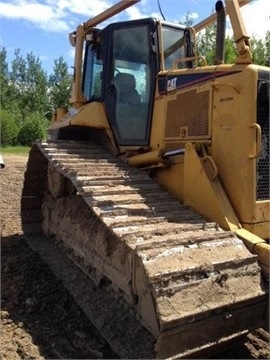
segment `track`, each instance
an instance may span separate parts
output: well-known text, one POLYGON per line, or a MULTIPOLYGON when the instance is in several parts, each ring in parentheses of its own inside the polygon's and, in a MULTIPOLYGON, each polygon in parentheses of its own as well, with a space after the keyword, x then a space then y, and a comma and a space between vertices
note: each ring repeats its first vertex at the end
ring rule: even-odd
MULTIPOLYGON (((143 358, 157 357, 205 355, 217 347, 217 338, 220 346, 262 325, 265 305, 265 292, 262 286, 256 258, 247 251, 240 240, 231 233, 222 231, 176 201, 143 173, 129 167, 95 145, 60 142, 56 144, 45 143, 33 145, 28 164, 22 202, 22 220, 25 234, 41 233, 41 226, 46 234, 61 241, 73 259, 99 287, 100 291, 106 290, 111 298, 115 292, 119 306, 108 311, 116 314, 116 324, 121 328, 121 318, 128 312, 136 329, 133 343, 129 341, 131 349, 119 350, 119 340, 111 336, 110 345, 123 357, 143 358), (146 342, 138 341, 141 331, 146 342)), ((103 324, 95 324, 106 337, 103 324)))

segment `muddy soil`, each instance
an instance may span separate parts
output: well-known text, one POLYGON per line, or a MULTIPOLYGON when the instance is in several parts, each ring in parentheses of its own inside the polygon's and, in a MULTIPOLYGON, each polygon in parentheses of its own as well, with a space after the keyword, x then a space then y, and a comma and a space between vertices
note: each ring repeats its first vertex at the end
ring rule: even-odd
MULTIPOLYGON (((23 156, 17 156, 5 155, 4 159, 7 167, 0 171, 0 184, 1 258, 1 342, 0 359, 6 360, 29 359, 115 359, 117 356, 98 332, 89 321, 64 287, 38 255, 29 248, 22 233, 20 218, 20 198, 25 167, 27 158, 23 156)), ((248 359, 256 358, 266 359, 270 358, 269 334, 262 329, 258 330, 250 334, 232 350, 222 353, 217 358, 229 358, 248 359)))

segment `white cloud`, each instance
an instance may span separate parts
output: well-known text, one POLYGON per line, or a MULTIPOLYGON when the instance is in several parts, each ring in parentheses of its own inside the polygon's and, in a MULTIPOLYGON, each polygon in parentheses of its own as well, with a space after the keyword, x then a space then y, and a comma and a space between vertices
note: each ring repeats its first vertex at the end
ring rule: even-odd
POLYGON ((244 19, 247 32, 249 36, 253 36, 261 38, 265 37, 266 32, 270 30, 270 13, 269 0, 257 0, 259 1, 254 1, 249 4, 242 7, 241 10, 244 19))
MULTIPOLYGON (((35 27, 50 32, 68 32, 73 30, 79 22, 85 21, 108 9, 108 8, 119 1, 113 0, 60 0, 12 0, 8 2, 2 0, 0 3, 0 17, 15 20, 23 20, 27 21, 35 27)), ((139 7, 137 6, 132 6, 125 11, 125 18, 130 20, 132 19, 146 17, 143 13, 146 8, 146 0, 142 0, 139 7)))
POLYGON ((32 3, 20 1, 16 1, 12 3, 5 3, 1 2, 0 5, 0 14, 5 17, 16 19, 21 18, 28 19, 32 19, 38 15, 42 19, 48 18, 52 16, 53 16, 52 9, 45 5, 36 3, 32 3))
POLYGON ((33 1, 21 0, 14 0, 8 3, 4 2, 0 2, 0 16, 8 19, 25 20, 29 22, 36 27, 49 31, 67 31, 68 27, 66 23, 63 19, 65 14, 59 8, 55 7, 51 7, 51 5, 47 3, 38 3, 33 1))
POLYGON ((75 0, 57 0, 59 1, 50 0, 52 6, 56 6, 60 9, 75 14, 83 15, 86 19, 94 16, 109 8, 112 4, 112 2, 111 1, 101 0, 96 1, 80 0, 81 1, 75 0))
POLYGON ((75 55, 75 49, 73 46, 68 52, 68 54, 67 54, 70 59, 74 59, 75 55))
MULTIPOLYGON (((270 31, 270 17, 269 0, 259 0, 257 1, 253 1, 245 6, 241 7, 241 13, 243 18, 244 26, 246 30, 246 35, 250 37, 260 38, 264 40, 267 31, 270 31)), ((226 34, 229 36, 233 36, 233 30, 230 22, 228 18, 227 25, 226 34)))
POLYGON ((126 9, 126 14, 128 15, 128 19, 131 20, 143 18, 147 17, 147 15, 143 14, 140 10, 138 6, 132 6, 126 9))
POLYGON ((41 61, 47 61, 49 58, 49 56, 45 55, 39 55, 40 62, 41 61))
POLYGON ((25 20, 37 28, 50 32, 64 32, 66 33, 74 29, 72 28, 77 25, 77 16, 82 15, 85 20, 94 16, 107 9, 112 5, 111 1, 102 0, 94 1, 83 0, 79 1, 75 0, 44 0, 40 1, 30 0, 13 0, 6 2, 2 0, 0 3, 0 17, 15 20, 25 20))
MULTIPOLYGON (((120 0, 0 0, 0 17, 9 19, 26 21, 34 27, 50 32, 62 32, 67 33, 73 30, 79 22, 88 20, 118 2, 120 0)), ((252 36, 256 36, 264 38, 266 31, 270 29, 270 13, 269 0, 253 0, 251 3, 241 8, 248 34, 252 36)), ((132 20, 152 16, 160 19, 161 15, 158 11, 158 5, 152 0, 142 0, 136 4, 126 9, 125 13, 114 17, 113 21, 125 19, 132 20)), ((198 12, 191 12, 190 15, 194 20, 194 24, 199 17, 198 12)), ((166 0, 161 4, 166 17, 166 0)), ((180 0, 175 0, 170 2, 176 4, 180 0)), ((184 17, 179 20, 184 23, 184 17)), ((195 0, 189 0, 192 4, 195 0)), ((101 25, 107 24, 107 22, 101 25)))

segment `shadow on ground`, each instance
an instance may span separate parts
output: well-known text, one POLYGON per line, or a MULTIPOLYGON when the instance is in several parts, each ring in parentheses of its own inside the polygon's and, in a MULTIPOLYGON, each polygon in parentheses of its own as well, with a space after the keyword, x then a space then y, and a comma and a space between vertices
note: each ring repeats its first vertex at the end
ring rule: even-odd
POLYGON ((38 346, 41 357, 59 359, 79 359, 118 358, 109 347, 96 330, 89 322, 71 296, 38 255, 29 248, 23 236, 18 235, 1 238, 2 264, 2 302, 1 307, 4 327, 7 322, 15 324, 31 335, 33 343, 38 346))

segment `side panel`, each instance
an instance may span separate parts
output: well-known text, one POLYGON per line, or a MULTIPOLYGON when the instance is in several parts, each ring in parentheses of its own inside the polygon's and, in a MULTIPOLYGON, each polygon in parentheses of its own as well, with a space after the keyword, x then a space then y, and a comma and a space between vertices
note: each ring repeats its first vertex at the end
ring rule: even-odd
MULTIPOLYGON (((159 168, 155 176, 157 180, 179 199, 189 202, 183 186, 183 177, 186 177, 182 165, 187 141, 197 145, 197 152, 204 145, 212 160, 212 167, 216 169, 216 173, 233 208, 239 221, 243 227, 260 237, 269 238, 269 216, 270 212, 269 195, 269 69, 252 65, 221 65, 216 67, 198 68, 193 70, 165 72, 159 74, 158 81, 158 95, 154 110, 151 143, 151 148, 158 148, 161 155, 170 153, 181 154, 177 157, 170 155, 168 167, 159 168)), ((218 221, 214 211, 211 217, 213 221, 218 221)), ((205 207, 210 199, 205 196, 205 207)), ((200 211, 209 217, 209 212, 200 211)))
POLYGON ((242 72, 223 79, 225 81, 214 84, 213 106, 212 137, 212 155, 217 165, 220 177, 232 204, 243 227, 253 232, 259 236, 265 238, 269 237, 269 198, 259 202, 257 195, 258 189, 258 178, 259 174, 257 165, 262 153, 261 138, 261 127, 257 122, 257 93, 258 71, 254 66, 243 67, 242 72))

